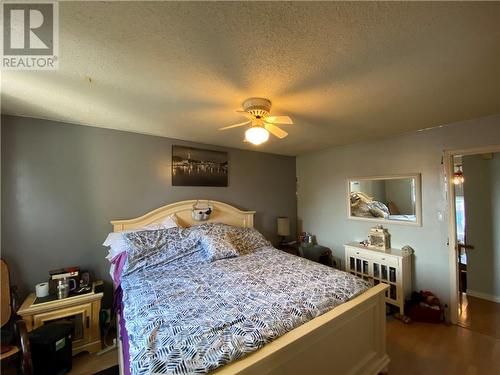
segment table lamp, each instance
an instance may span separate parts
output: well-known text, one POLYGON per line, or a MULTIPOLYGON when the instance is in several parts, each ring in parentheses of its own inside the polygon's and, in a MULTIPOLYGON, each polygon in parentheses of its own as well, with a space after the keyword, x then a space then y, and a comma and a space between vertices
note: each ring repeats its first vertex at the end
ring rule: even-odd
POLYGON ((290 221, 288 217, 278 217, 277 220, 277 234, 281 237, 281 241, 280 244, 284 246, 285 242, 286 237, 290 235, 290 221))

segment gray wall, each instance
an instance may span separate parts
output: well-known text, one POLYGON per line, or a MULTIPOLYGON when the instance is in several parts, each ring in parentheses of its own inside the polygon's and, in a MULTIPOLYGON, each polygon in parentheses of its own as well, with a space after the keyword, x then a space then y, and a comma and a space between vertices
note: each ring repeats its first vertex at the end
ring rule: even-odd
POLYGON ((463 185, 465 203, 466 225, 466 242, 476 248, 467 251, 467 293, 476 296, 500 301, 500 153, 495 153, 492 160, 484 160, 479 155, 463 156, 462 161, 465 181, 463 185))
POLYGON ((384 181, 380 180, 359 180, 357 185, 353 186, 351 190, 357 192, 361 192, 371 197, 375 200, 382 202, 386 202, 386 187, 384 181))
POLYGON ((77 265, 93 271, 98 278, 107 278, 108 265, 105 259, 106 249, 100 245, 111 230, 110 220, 132 218, 168 203, 186 199, 205 198, 223 201, 245 210, 256 210, 255 225, 269 239, 276 240, 276 216, 289 216, 292 223, 296 222, 296 187, 295 158, 283 156, 203 145, 163 138, 119 131, 60 123, 37 119, 2 116, 1 150, 2 198, 2 256, 9 262, 13 281, 19 285, 22 295, 34 288, 34 284, 47 279, 49 270, 64 266, 77 265), (171 148, 172 144, 188 145, 229 152, 229 184, 228 188, 206 187, 171 187, 171 148))
POLYGON ((444 149, 455 149, 495 144, 500 144, 500 115, 457 123, 436 129, 406 134, 396 137, 329 149, 297 157, 298 197, 298 216, 302 223, 302 228, 315 234, 320 243, 333 249, 336 255, 344 259, 343 244, 355 240, 364 240, 369 230, 374 224, 369 222, 351 220, 347 219, 346 182, 348 177, 393 174, 422 173, 423 226, 419 227, 391 224, 387 225, 392 236, 393 247, 400 247, 407 244, 415 248, 414 289, 431 289, 444 301, 449 301, 450 291, 449 259, 450 251, 447 246, 448 224, 444 173, 442 163, 442 154, 444 149))
POLYGON ((393 202, 398 208, 401 214, 415 214, 415 211, 413 203, 412 184, 412 179, 390 179, 385 181, 386 198, 386 202, 393 202))

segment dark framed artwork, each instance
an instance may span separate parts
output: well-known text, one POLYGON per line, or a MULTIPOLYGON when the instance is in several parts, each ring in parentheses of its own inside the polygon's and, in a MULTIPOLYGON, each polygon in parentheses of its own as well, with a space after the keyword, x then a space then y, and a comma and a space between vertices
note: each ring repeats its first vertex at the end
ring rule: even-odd
POLYGON ((181 146, 172 145, 172 186, 203 186, 228 187, 228 157, 227 152, 224 152, 181 146))

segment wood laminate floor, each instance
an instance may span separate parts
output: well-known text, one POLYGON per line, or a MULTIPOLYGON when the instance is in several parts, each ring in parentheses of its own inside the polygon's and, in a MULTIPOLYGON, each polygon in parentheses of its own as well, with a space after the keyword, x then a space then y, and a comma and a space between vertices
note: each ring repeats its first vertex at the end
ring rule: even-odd
POLYGON ((400 375, 434 374, 441 375, 487 375, 500 374, 500 340, 493 337, 454 325, 448 326, 441 324, 413 323, 407 326, 398 321, 392 321, 387 323, 387 348, 391 361, 389 368, 389 374, 400 375))
MULTIPOLYGON (((457 326, 450 326, 420 323, 406 325, 394 319, 387 322, 387 348, 391 361, 389 368, 389 375, 487 375, 500 374, 500 339, 457 326)), ((74 357, 73 368, 69 375, 90 375, 117 364, 117 351, 113 350, 101 356, 85 354, 83 353, 74 357)))
POLYGON ((496 339, 500 339, 500 303, 497 303, 469 296, 462 292, 460 300, 458 323, 462 327, 470 329, 474 331, 495 337, 496 339))
POLYGON ((99 356, 95 354, 81 353, 73 357, 72 370, 67 375, 92 375, 113 366, 118 364, 118 353, 116 348, 112 350, 99 356))

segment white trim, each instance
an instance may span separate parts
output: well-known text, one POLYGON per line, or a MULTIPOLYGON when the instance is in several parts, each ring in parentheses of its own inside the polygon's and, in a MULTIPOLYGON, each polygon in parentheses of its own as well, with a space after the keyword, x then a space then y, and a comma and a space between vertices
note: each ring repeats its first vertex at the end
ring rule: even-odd
POLYGON ((493 302, 500 303, 500 296, 497 296, 489 294, 471 290, 467 289, 466 295, 486 300, 493 302))
POLYGON ((461 155, 472 155, 486 153, 491 153, 500 152, 500 145, 488 145, 488 146, 465 149, 445 150, 443 158, 447 186, 448 224, 448 246, 449 258, 450 280, 450 319, 451 323, 456 324, 458 320, 458 303, 459 299, 458 276, 458 263, 456 247, 456 229, 455 192, 454 185, 451 177, 454 172, 454 156, 461 155))

